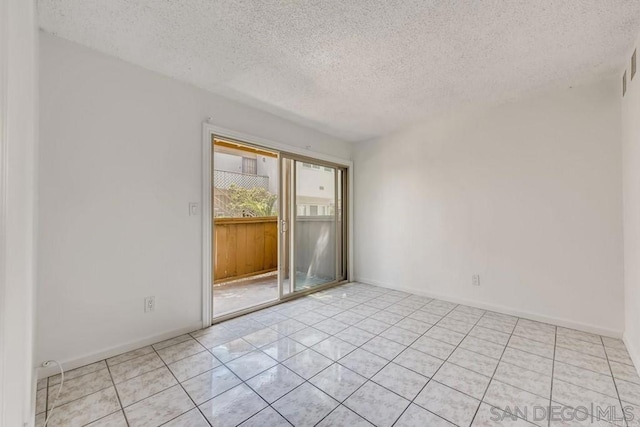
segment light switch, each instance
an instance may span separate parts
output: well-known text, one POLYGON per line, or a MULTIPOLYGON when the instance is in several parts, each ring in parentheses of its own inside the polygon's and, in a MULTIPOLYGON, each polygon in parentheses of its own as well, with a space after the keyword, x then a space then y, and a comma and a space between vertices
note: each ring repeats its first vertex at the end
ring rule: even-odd
POLYGON ((189 203, 189 215, 192 216, 197 216, 199 213, 199 207, 198 203, 194 202, 190 202, 192 203, 189 203))

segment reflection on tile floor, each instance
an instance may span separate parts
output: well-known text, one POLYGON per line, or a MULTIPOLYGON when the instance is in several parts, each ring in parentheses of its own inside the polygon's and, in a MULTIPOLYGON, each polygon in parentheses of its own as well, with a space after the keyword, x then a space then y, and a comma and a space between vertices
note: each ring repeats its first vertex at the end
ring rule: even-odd
MULTIPOLYGON (((374 286, 352 283, 270 308, 68 372, 58 406, 51 419, 49 426, 281 426, 463 426, 516 425, 565 426, 600 425, 638 426, 640 413, 640 379, 621 340, 600 336, 374 286)), ((41 426, 57 390, 58 375, 37 382, 37 425, 41 426)))

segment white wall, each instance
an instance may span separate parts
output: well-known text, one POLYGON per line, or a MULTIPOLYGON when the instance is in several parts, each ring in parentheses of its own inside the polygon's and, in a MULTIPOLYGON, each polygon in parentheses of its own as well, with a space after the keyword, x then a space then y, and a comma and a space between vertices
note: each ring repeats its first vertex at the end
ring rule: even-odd
MULTIPOLYGON (((625 340, 628 349, 635 362, 636 367, 640 367, 640 73, 636 74, 634 79, 630 81, 630 68, 627 72, 628 80, 628 91, 622 100, 623 174, 624 228, 625 294, 625 340)), ((640 41, 635 45, 640 46, 640 41)))
POLYGON ((357 144, 354 149, 355 179, 355 251, 356 275, 359 280, 486 306, 607 334, 620 335, 623 328, 623 280, 620 115, 619 84, 616 80, 549 93, 483 111, 439 118, 373 141, 357 144), (472 286, 472 274, 481 274, 481 287, 472 286))
POLYGON ((183 330, 198 328, 201 323, 201 217, 188 217, 188 203, 201 198, 201 165, 202 121, 210 115, 216 125, 253 135, 339 157, 350 158, 350 145, 263 112, 245 107, 198 89, 47 34, 41 33, 40 75, 41 117, 39 248, 38 360, 50 358, 81 363, 183 330), (156 296, 156 312, 143 313, 144 296, 156 296))
POLYGON ((36 66, 37 34, 35 22, 35 2, 23 0, 0 1, 0 180, 0 256, 0 426, 5 427, 32 425, 34 410, 33 354, 35 249, 34 232, 36 206, 35 199, 37 97, 36 92, 36 66))

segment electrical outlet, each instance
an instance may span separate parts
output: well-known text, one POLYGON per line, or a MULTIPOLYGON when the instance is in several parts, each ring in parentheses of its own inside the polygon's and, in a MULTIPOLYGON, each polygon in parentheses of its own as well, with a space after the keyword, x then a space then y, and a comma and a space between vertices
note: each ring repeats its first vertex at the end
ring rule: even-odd
POLYGON ((144 311, 147 312, 151 312, 155 310, 155 296, 150 296, 145 298, 145 306, 144 311))
POLYGON ((199 206, 197 202, 190 202, 189 205, 189 215, 192 216, 197 216, 199 213, 199 206))
POLYGON ((478 275, 473 275, 472 278, 472 282, 473 286, 480 286, 480 276, 478 275))

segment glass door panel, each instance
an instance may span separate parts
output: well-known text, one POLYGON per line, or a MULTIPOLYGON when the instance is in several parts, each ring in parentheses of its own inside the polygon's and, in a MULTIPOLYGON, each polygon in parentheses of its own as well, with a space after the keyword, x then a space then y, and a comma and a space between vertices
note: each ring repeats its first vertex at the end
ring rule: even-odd
POLYGON ((294 291, 304 290, 327 283, 336 281, 337 244, 336 237, 337 228, 336 203, 337 177, 335 168, 295 160, 295 173, 294 187, 295 203, 295 221, 293 225, 294 241, 294 247, 293 254, 295 269, 294 291))
POLYGON ((224 316, 277 300, 279 296, 278 283, 279 166, 278 153, 227 139, 213 137, 212 157, 212 193, 213 233, 212 238, 213 258, 212 309, 214 318, 224 316))

